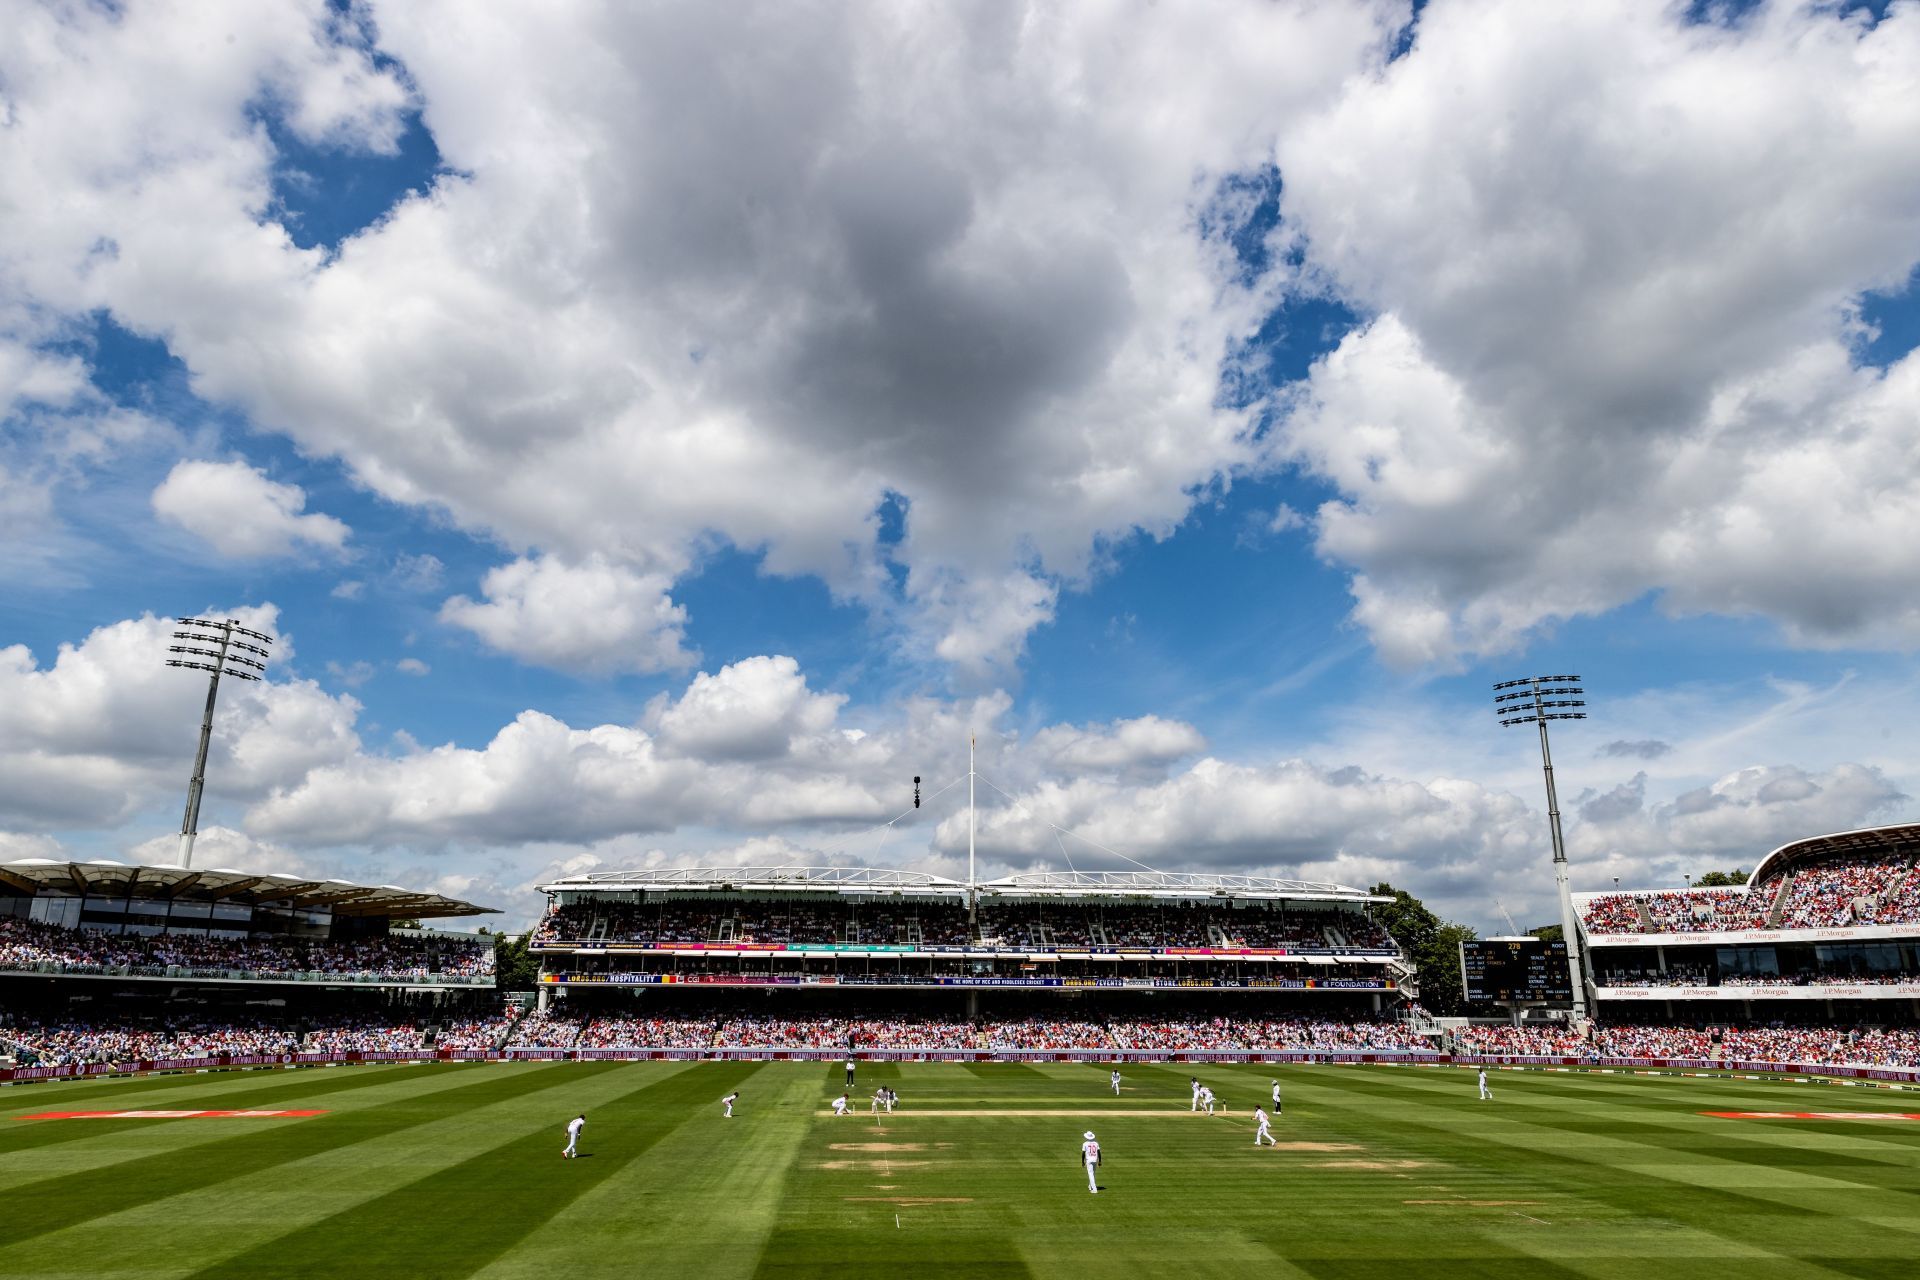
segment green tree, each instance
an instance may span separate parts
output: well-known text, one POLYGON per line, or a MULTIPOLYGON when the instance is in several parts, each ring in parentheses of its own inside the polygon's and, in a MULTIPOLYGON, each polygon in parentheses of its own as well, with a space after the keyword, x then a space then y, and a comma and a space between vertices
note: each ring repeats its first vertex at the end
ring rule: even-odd
POLYGON ((1443 1016, 1460 1016, 1468 1011, 1460 979, 1459 942, 1477 936, 1470 927, 1442 920, 1413 895, 1383 882, 1373 887, 1372 894, 1390 897, 1392 902, 1373 905, 1373 914, 1404 949, 1409 959, 1419 968, 1420 1003, 1431 1012, 1443 1016))
POLYGON ((1563 925, 1557 923, 1538 927, 1528 931, 1531 935, 1548 942, 1564 941, 1564 932, 1563 925))
POLYGON ((496 958, 496 986, 501 991, 533 991, 538 986, 539 960, 529 952, 526 935, 497 934, 494 938, 496 958))
POLYGON ((1712 870, 1695 879, 1694 884, 1699 887, 1738 887, 1747 884, 1748 874, 1742 870, 1736 869, 1731 871, 1712 870))

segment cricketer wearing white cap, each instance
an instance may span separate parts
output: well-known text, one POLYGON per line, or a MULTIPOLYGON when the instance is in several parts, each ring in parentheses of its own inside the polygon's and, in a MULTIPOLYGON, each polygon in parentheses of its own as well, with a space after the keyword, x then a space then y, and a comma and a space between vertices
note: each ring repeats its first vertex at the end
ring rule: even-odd
POLYGON ((1098 1189, 1097 1178, 1097 1171, 1101 1158, 1101 1149, 1092 1131, 1085 1131, 1081 1151, 1081 1159, 1087 1170, 1090 1192, 1097 1194, 1098 1189))

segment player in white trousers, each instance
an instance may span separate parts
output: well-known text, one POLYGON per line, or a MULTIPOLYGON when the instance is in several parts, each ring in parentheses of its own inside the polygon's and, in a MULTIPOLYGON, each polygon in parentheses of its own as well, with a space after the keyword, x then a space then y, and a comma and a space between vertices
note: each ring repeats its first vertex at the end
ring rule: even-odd
POLYGON ((1081 1159, 1087 1170, 1090 1193, 1098 1193, 1097 1173, 1101 1158, 1101 1149, 1092 1131, 1085 1131, 1081 1151, 1081 1159))
POLYGON ((1489 1086, 1486 1068, 1482 1065, 1478 1071, 1478 1080, 1479 1100, 1491 1100, 1493 1096, 1489 1086))
POLYGON ((1121 1092, 1121 1073, 1117 1069, 1110 1071, 1110 1085, 1115 1096, 1119 1096, 1121 1092))
POLYGON ((567 1144, 562 1153, 565 1158, 573 1158, 577 1156, 577 1143, 579 1135, 585 1124, 585 1118, 583 1114, 566 1124, 567 1144))
POLYGON ((1190 1108, 1190 1112, 1196 1112, 1200 1110, 1201 1102, 1202 1086, 1196 1077, 1190 1077, 1190 1083, 1192 1091, 1192 1102, 1190 1108))
POLYGON ((844 1093, 833 1100, 832 1109, 834 1114, 843 1116, 849 1113, 848 1102, 848 1095, 844 1093))
POLYGON ((1206 1115, 1215 1115, 1215 1096, 1210 1087, 1202 1086, 1198 1097, 1206 1115))
POLYGON ((1273 1137, 1270 1131, 1270 1122, 1268 1114, 1263 1108, 1257 1106, 1254 1114, 1257 1124, 1257 1130, 1254 1142, 1257 1148, 1264 1141, 1269 1144, 1277 1146, 1277 1141, 1273 1137))
POLYGON ((721 1100, 723 1104, 725 1118, 731 1118, 733 1114, 733 1105, 740 1095, 737 1090, 728 1094, 721 1100))

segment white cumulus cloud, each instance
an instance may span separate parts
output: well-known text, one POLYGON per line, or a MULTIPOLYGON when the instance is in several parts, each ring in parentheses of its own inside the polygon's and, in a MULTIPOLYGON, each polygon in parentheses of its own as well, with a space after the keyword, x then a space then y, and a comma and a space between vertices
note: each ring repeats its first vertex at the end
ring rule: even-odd
POLYGON ((287 555, 304 546, 337 552, 344 547, 350 531, 345 523, 324 513, 303 513, 307 498, 301 487, 272 481, 263 472, 243 462, 222 463, 190 460, 178 463, 151 495, 155 514, 197 536, 223 555, 238 558, 263 558, 287 555))
POLYGON ((546 556, 523 558, 489 571, 482 582, 483 601, 456 596, 444 602, 440 619, 473 632, 492 648, 528 662, 568 670, 605 673, 619 671, 649 672, 686 667, 694 658, 683 647, 686 612, 667 595, 670 582, 664 575, 639 573, 595 553, 577 564, 546 556))
MULTIPOLYGON (((1214 211, 1221 182, 1269 163, 1276 132, 1382 58, 1409 11, 1403 0, 1322 4, 901 6, 883 1, 650 7, 588 2, 539 10, 372 3, 346 19, 314 0, 303 5, 28 11, 0 57, 16 123, 0 137, 0 168, 21 176, 0 219, 12 280, 34 306, 74 315, 97 309, 168 344, 203 395, 235 406, 388 499, 430 508, 527 556, 607 565, 669 586, 719 540, 761 555, 769 573, 812 576, 882 613, 890 633, 975 680, 1004 678, 1063 590, 1088 581, 1103 543, 1171 533, 1206 488, 1255 463, 1254 412, 1222 396, 1221 369, 1264 321, 1275 282, 1247 280, 1214 211), (256 122, 264 102, 305 139, 352 152, 392 149, 404 110, 417 103, 447 170, 335 251, 298 249, 276 217, 272 136, 256 122), (883 543, 880 509, 903 512, 904 538, 883 543)), ((519 651, 574 664, 606 660, 541 635, 507 608, 465 616, 519 651)))
POLYGON ((1651 592, 1670 610, 1769 617, 1801 644, 1920 646, 1920 561, 1899 551, 1920 535, 1920 464, 1910 440, 1920 389, 1920 355, 1882 369, 1855 365, 1865 295, 1904 288, 1920 254, 1920 7, 1895 5, 1877 22, 1841 6, 1767 2, 1727 24, 1687 22, 1681 6, 1602 2, 1567 11, 1517 0, 1458 0, 1424 9, 1412 51, 1377 75, 1350 79, 1337 103, 1281 133, 1282 213, 1316 280, 1367 316, 1289 397, 1278 453, 1330 482, 1340 494, 1316 513, 1318 551, 1353 572, 1354 618, 1397 665, 1443 664, 1520 647, 1548 620, 1601 612, 1651 592))

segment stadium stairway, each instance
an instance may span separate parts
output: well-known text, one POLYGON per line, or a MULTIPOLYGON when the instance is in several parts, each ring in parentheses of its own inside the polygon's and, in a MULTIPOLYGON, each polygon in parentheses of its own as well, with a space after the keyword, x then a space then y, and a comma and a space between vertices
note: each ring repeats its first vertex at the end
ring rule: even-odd
POLYGON ((1781 882, 1767 916, 1767 928, 1778 928, 1781 924, 1794 875, 1793 871, 1789 871, 1781 877, 1781 882))
POLYGON ((1639 920, 1641 932, 1657 932, 1656 926, 1648 910, 1644 899, 1635 897, 1633 901, 1636 914, 1639 920))

